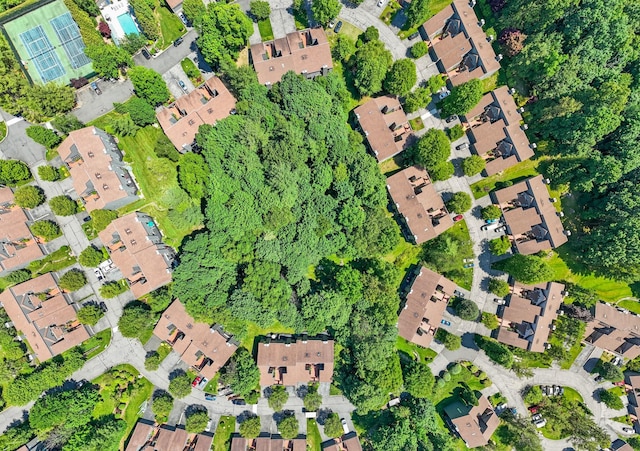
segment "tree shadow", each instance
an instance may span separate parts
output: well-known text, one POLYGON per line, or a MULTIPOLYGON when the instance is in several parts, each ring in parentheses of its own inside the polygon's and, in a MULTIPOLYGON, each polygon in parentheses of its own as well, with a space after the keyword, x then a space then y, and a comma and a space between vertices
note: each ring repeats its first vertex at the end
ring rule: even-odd
POLYGON ((318 410, 316 416, 316 422, 321 425, 324 425, 329 416, 333 413, 331 409, 325 408, 318 410))
POLYGON ((248 420, 257 416, 257 415, 250 411, 246 410, 245 410, 237 416, 237 420, 239 424, 240 424, 248 420))
POLYGON ((171 381, 178 377, 180 377, 186 374, 186 373, 184 370, 180 369, 175 369, 168 375, 169 381, 171 381))
POLYGON ((191 416, 195 413, 204 412, 208 412, 207 408, 205 406, 197 404, 193 404, 195 405, 190 405, 186 407, 185 411, 185 415, 187 416, 191 416))

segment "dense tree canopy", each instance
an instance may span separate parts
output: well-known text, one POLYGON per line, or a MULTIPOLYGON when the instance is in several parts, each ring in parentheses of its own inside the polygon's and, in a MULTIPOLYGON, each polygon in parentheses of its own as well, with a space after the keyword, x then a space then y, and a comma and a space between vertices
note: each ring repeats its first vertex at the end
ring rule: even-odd
POLYGON ((354 84, 359 93, 363 96, 372 95, 381 91, 385 79, 388 71, 392 64, 393 60, 391 53, 387 50, 382 42, 378 40, 368 41, 356 51, 353 63, 355 67, 354 84))
POLYGON ((240 8, 238 4, 229 4, 222 2, 215 2, 209 4, 204 15, 198 21, 201 30, 197 43, 206 61, 216 67, 223 63, 235 62, 241 49, 247 44, 249 36, 253 33, 253 26, 251 21, 240 8))
POLYGON ((337 17, 342 7, 342 5, 339 0, 317 0, 312 3, 311 10, 314 18, 319 24, 324 25, 337 17))
POLYGON ((269 18, 271 11, 270 6, 268 1, 262 0, 252 0, 250 3, 250 13, 254 16, 256 20, 260 21, 269 18))
POLYGON ((406 95, 413 87, 417 81, 416 65, 412 60, 405 58, 395 61, 388 72, 384 81, 384 89, 390 94, 401 96, 406 95))
POLYGON ((479 79, 474 79, 461 85, 457 86, 452 89, 451 94, 442 101, 442 113, 444 116, 455 115, 463 115, 473 108, 479 102, 483 95, 482 88, 482 83, 479 79))
POLYGON ((146 100, 151 105, 156 106, 163 103, 169 99, 170 94, 165 82, 160 75, 152 69, 141 66, 137 66, 129 70, 128 74, 132 82, 137 95, 142 99, 146 100))
POLYGON ((72 199, 68 196, 64 195, 61 195, 54 197, 49 200, 49 205, 54 214, 61 216, 68 216, 76 214, 78 210, 78 206, 77 202, 72 199))
POLYGON ((17 205, 23 208, 27 208, 31 209, 36 207, 40 205, 45 202, 46 198, 44 192, 40 187, 31 185, 26 185, 17 189, 14 194, 14 200, 17 205))
POLYGON ((495 263, 494 267, 511 275, 518 281, 525 283, 535 283, 552 280, 554 273, 547 261, 540 257, 535 255, 528 255, 517 254, 505 260, 495 263))
POLYGON ((451 151, 449 140, 444 132, 438 129, 430 129, 423 135, 420 138, 410 151, 412 154, 415 162, 426 169, 430 172, 434 169, 445 163, 449 158, 451 151))

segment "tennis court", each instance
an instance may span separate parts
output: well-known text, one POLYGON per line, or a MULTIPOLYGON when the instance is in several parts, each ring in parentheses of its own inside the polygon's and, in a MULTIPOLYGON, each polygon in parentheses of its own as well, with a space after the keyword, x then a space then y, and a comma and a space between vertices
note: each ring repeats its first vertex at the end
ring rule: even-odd
POLYGON ((5 30, 17 52, 22 63, 35 83, 46 83, 51 81, 62 84, 68 84, 71 78, 77 78, 87 76, 93 73, 91 61, 84 53, 84 45, 77 26, 62 0, 56 0, 4 24, 5 30))

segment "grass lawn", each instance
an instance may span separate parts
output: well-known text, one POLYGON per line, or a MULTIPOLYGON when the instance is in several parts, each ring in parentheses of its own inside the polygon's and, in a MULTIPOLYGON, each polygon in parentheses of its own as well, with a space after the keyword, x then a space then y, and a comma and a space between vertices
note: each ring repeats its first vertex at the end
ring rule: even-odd
POLYGON ((71 265, 77 262, 77 258, 71 255, 71 249, 67 246, 62 246, 61 248, 41 259, 30 262, 27 268, 32 272, 34 277, 40 275, 53 271, 58 271, 71 265))
POLYGON ((321 444, 322 440, 320 434, 319 429, 317 425, 316 420, 312 419, 307 419, 307 451, 321 451, 321 444))
POLYGON ((480 199, 496 188, 496 183, 500 182, 511 181, 516 183, 538 174, 537 167, 540 160, 526 160, 500 173, 483 179, 471 185, 471 189, 475 199, 480 199))
POLYGON ((417 131, 421 130, 425 128, 424 124, 421 118, 419 117, 418 117, 413 119, 409 120, 409 122, 413 131, 417 131))
POLYGON ((254 342, 256 336, 263 335, 270 333, 292 333, 295 331, 293 329, 284 326, 277 322, 271 326, 267 328, 261 328, 257 325, 253 323, 249 323, 247 326, 247 334, 241 342, 241 346, 245 347, 250 351, 252 351, 254 342))
POLYGON ((218 371, 214 377, 214 378, 209 381, 205 387, 204 390, 205 393, 216 394, 218 393, 218 382, 220 377, 220 373, 218 371))
POLYGON ((1 122, 0 123, 0 140, 4 139, 6 137, 7 133, 7 126, 5 122, 3 121, 1 122))
POLYGON ((619 386, 615 386, 607 391, 619 397, 624 395, 626 393, 624 388, 619 386))
POLYGON ((430 242, 432 245, 435 240, 442 240, 441 242, 449 239, 457 244, 457 249, 455 255, 443 255, 439 252, 432 255, 428 252, 430 248, 429 243, 426 243, 424 260, 427 265, 436 272, 440 273, 454 282, 461 287, 470 290, 473 276, 473 268, 463 268, 464 264, 463 260, 473 258, 472 242, 466 222, 463 220, 456 223, 452 227, 430 242))
POLYGON ((483 93, 487 93, 494 90, 498 87, 498 74, 497 72, 491 76, 481 80, 482 90, 483 88, 483 93))
POLYGON ((110 328, 97 333, 81 344, 80 347, 85 355, 86 359, 88 360, 94 357, 104 351, 110 342, 112 333, 110 328))
POLYGON ((271 23, 269 18, 266 19, 258 21, 258 26, 262 41, 266 41, 273 40, 274 38, 272 27, 271 23))
POLYGON ((360 35, 364 32, 357 27, 343 20, 343 25, 339 33, 335 33, 334 29, 327 28, 325 31, 331 46, 335 44, 338 34, 348 36, 355 43, 360 35))
POLYGON ((520 361, 523 366, 527 368, 548 368, 551 366, 553 359, 546 353, 536 353, 527 351, 519 348, 513 347, 508 347, 512 352, 520 361))
POLYGON ((230 442, 231 436, 235 430, 236 419, 232 416, 222 416, 216 429, 213 442, 213 451, 228 451, 230 447, 230 442))
POLYGON ((330 396, 333 396, 342 395, 342 391, 337 387, 333 384, 331 384, 330 387, 330 393, 329 391, 330 396))
POLYGON ((396 349, 405 353, 412 358, 415 358, 417 354, 420 358, 420 361, 427 364, 431 362, 435 357, 437 353, 431 349, 422 347, 414 344, 399 336, 398 337, 396 343, 396 349))
POLYGON ((421 251, 421 247, 410 243, 405 240, 404 237, 401 237, 399 244, 388 254, 383 257, 383 260, 392 263, 402 271, 402 277, 404 277, 407 269, 413 264, 417 264, 419 261, 419 255, 421 251))
MULTIPOLYGON (((134 136, 119 137, 119 145, 125 152, 125 160, 131 165, 138 186, 145 197, 118 211, 120 215, 137 210, 145 212, 154 218, 163 234, 165 243, 175 248, 179 247, 184 237, 201 226, 194 227, 177 224, 168 217, 171 202, 175 202, 175 193, 180 189, 177 179, 177 163, 156 156, 154 148, 159 136, 163 133, 161 129, 151 126, 139 130, 134 136)), ((118 114, 112 111, 90 123, 111 133, 113 130, 110 124, 118 114)), ((194 202, 189 199, 185 202, 194 202)))
POLYGON ((563 393, 564 398, 565 398, 570 401, 576 401, 582 403, 583 399, 579 392, 569 387, 564 387, 564 395, 563 393))
POLYGON ((180 19, 168 9, 162 6, 156 6, 155 13, 156 18, 159 22, 161 31, 161 37, 158 43, 161 49, 165 49, 172 45, 174 41, 185 33, 186 29, 180 19))
POLYGON ((181 66, 187 76, 195 87, 203 83, 203 79, 199 70, 194 62, 189 58, 184 58, 181 62, 181 66))
POLYGON ((623 415, 625 416, 616 417, 612 418, 612 420, 626 425, 629 426, 633 426, 633 422, 630 417, 630 415, 623 415))
POLYGON ((637 314, 640 314, 640 302, 628 299, 621 301, 616 304, 617 305, 630 311, 637 314))
MULTIPOLYGON (((429 14, 425 20, 427 20, 439 12, 452 2, 452 0, 431 0, 428 5, 429 9, 429 14)), ((415 27, 409 28, 408 29, 406 24, 398 34, 401 39, 405 39, 406 38, 417 31, 419 26, 423 24, 422 23, 415 27)))
POLYGON ((390 24, 394 17, 396 12, 401 9, 400 3, 396 1, 392 0, 387 3, 387 4, 381 15, 379 17, 386 25, 390 24))

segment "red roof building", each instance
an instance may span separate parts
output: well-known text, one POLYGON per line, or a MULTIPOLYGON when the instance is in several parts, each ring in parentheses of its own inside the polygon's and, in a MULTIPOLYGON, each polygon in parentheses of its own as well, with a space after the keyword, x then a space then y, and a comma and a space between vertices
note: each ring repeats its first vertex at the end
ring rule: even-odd
POLYGON ((284 439, 277 435, 272 435, 270 436, 263 436, 253 439, 248 439, 241 437, 233 437, 231 443, 231 451, 307 451, 306 438, 284 439))
POLYGON ((487 398, 483 394, 478 400, 478 406, 469 406, 458 401, 448 405, 444 408, 445 415, 449 423, 455 431, 465 443, 468 448, 472 448, 487 445, 490 438, 500 424, 500 420, 487 398))
POLYGON ((44 252, 32 234, 28 226, 29 220, 24 210, 15 204, 13 191, 9 187, 0 188, 0 266, 3 271, 21 268, 30 262, 43 256, 44 252))
POLYGON ((633 359, 640 356, 640 316, 630 312, 622 308, 602 302, 598 302, 595 308, 595 318, 591 321, 587 323, 585 334, 585 341, 595 346, 628 359, 633 359))

